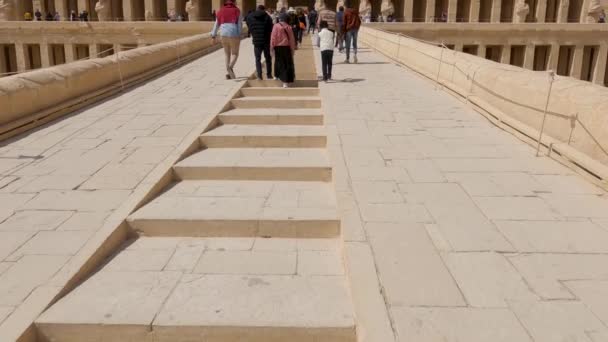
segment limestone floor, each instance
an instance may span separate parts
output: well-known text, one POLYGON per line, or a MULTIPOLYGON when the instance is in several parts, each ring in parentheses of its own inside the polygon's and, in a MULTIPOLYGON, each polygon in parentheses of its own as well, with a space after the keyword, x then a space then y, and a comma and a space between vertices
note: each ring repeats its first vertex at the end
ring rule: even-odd
MULTIPOLYGON (((171 153, 187 134, 228 100, 228 96, 240 83, 225 80, 223 69, 223 51, 217 51, 138 87, 98 104, 11 140, 0 145, 0 341, 11 341, 25 329, 49 302, 63 284, 61 277, 54 279, 69 261, 100 228, 107 217, 124 202, 151 170, 171 153)), ((253 69, 253 50, 248 39, 241 44, 241 56, 236 68, 237 76, 249 76, 253 69)))
POLYGON ((367 341, 434 342, 517 342, 608 341, 608 203, 605 193, 569 169, 546 157, 536 158, 534 149, 493 125, 455 98, 435 89, 431 82, 366 48, 359 53, 359 64, 342 64, 344 56, 336 52, 333 76, 338 81, 320 86, 329 134, 328 141, 335 168, 334 172, 345 237, 345 249, 359 328, 358 335, 367 341))

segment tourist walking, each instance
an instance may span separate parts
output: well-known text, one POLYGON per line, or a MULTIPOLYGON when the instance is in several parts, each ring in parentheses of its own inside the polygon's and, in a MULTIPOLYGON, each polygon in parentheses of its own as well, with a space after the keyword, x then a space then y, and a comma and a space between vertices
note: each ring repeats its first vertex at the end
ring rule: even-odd
POLYGON ((354 63, 358 63, 357 54, 357 46, 358 32, 361 24, 361 20, 359 16, 358 10, 351 7, 351 0, 346 0, 345 4, 347 8, 344 13, 344 22, 342 26, 342 31, 345 35, 346 51, 346 56, 345 63, 350 63, 350 57, 351 45, 352 43, 354 63))
POLYGON ((39 9, 36 9, 35 13, 34 14, 34 15, 36 19, 36 21, 41 21, 42 19, 42 14, 39 9))
POLYGON ((345 34, 342 29, 342 28, 344 24, 344 7, 340 6, 337 14, 336 15, 336 34, 335 47, 338 47, 340 53, 342 53, 344 49, 344 34, 345 34))
POLYGON ((317 29, 317 18, 318 14, 314 8, 309 12, 308 17, 309 23, 308 32, 309 34, 312 29, 312 33, 314 34, 316 29, 317 29))
POLYGON ((295 82, 295 75, 294 56, 296 48, 296 43, 294 34, 289 22, 290 18, 286 13, 279 14, 279 22, 273 26, 271 37, 271 48, 274 53, 275 62, 274 67, 274 73, 276 78, 280 79, 283 83, 283 88, 289 87, 289 84, 295 82))
POLYGON ((302 44, 303 36, 306 31, 307 27, 307 20, 305 15, 302 9, 298 9, 296 13, 297 13, 298 27, 298 34, 296 38, 297 41, 299 46, 302 44))
POLYGON ((24 15, 24 20, 27 21, 32 21, 32 15, 31 13, 26 11, 24 15))
POLYGON ((271 17, 265 10, 265 5, 259 5, 256 11, 251 14, 247 19, 247 25, 249 29, 254 47, 255 60, 256 66, 256 74, 258 79, 262 79, 262 67, 261 58, 263 53, 265 59, 267 79, 272 79, 272 60, 270 50, 270 42, 273 29, 273 22, 271 17))
POLYGON ((325 20, 328 24, 328 30, 332 31, 334 34, 336 31, 336 12, 326 8, 324 8, 318 12, 317 24, 320 26, 320 22, 325 20))
POLYGON ((321 52, 322 69, 323 77, 323 81, 327 82, 327 81, 332 79, 332 71, 334 48, 334 39, 335 33, 330 31, 328 28, 328 23, 325 21, 321 21, 320 26, 320 31, 318 35, 317 41, 317 45, 321 52))
POLYGON ((225 52, 226 76, 227 79, 235 79, 236 77, 233 69, 238 59, 242 26, 242 18, 239 8, 235 5, 234 0, 225 0, 224 5, 216 14, 216 20, 211 35, 214 43, 219 29, 221 33, 221 43, 225 52))
POLYGON ((60 21, 61 19, 60 14, 57 12, 55 12, 54 19, 53 17, 54 21, 60 21))

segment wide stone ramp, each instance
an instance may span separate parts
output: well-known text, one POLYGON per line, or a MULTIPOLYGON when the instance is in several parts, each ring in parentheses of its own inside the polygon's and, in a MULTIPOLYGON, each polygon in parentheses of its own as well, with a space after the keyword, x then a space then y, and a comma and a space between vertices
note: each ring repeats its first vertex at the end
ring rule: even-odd
POLYGON ((250 80, 218 117, 217 126, 201 134, 199 141, 200 149, 173 166, 174 181, 155 198, 129 216, 126 222, 138 237, 127 244, 99 271, 45 312, 36 323, 42 335, 52 342, 100 341, 209 342, 245 341, 251 342, 308 341, 356 342, 355 320, 343 263, 340 219, 332 177, 332 168, 326 150, 327 138, 323 123, 323 114, 314 71, 311 46, 306 46, 296 54, 298 77, 308 77, 289 89, 278 88, 278 82, 250 80))

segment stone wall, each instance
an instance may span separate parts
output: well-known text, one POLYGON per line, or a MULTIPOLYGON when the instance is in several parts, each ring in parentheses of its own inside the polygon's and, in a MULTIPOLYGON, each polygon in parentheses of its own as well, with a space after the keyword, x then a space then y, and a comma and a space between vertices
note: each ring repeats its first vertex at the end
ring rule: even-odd
POLYGON ((79 61, 63 65, 28 72, 0 79, 0 134, 21 124, 26 123, 41 115, 50 108, 61 108, 64 103, 77 101, 94 95, 105 88, 119 85, 122 79, 127 80, 160 67, 174 64, 181 58, 210 48, 213 43, 208 33, 122 52, 108 57, 79 61))
MULTIPOLYGON (((496 110, 536 130, 540 128, 550 82, 549 73, 542 71, 536 72, 513 66, 498 63, 461 52, 450 50, 384 31, 363 27, 360 33, 361 40, 381 52, 431 79, 439 81, 453 91, 476 102, 489 111, 496 110)), ((608 147, 608 89, 604 87, 566 77, 556 76, 548 109, 550 113, 545 124, 545 133, 562 143, 567 144, 571 130, 571 117, 578 115, 581 124, 576 123, 573 133, 571 146, 589 156, 608 165, 608 158, 581 125, 584 125, 603 147, 608 147)))

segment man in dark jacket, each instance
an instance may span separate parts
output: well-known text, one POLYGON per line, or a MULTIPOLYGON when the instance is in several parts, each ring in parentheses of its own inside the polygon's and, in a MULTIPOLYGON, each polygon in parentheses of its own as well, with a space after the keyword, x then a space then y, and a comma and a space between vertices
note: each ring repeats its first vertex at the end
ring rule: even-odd
POLYGON ((357 54, 357 45, 358 33, 361 23, 358 10, 351 7, 351 0, 346 0, 345 4, 347 8, 344 13, 344 17, 342 25, 342 31, 345 35, 346 51, 346 58, 345 62, 346 64, 350 63, 350 59, 351 41, 352 45, 354 54, 354 63, 358 63, 357 54))
POLYGON ((272 79, 272 61, 270 53, 270 40, 273 27, 272 18, 267 14, 263 5, 259 5, 256 11, 247 16, 246 20, 248 29, 251 35, 254 49, 256 64, 257 78, 262 80, 262 67, 261 58, 263 52, 266 64, 266 71, 268 79, 272 79))

